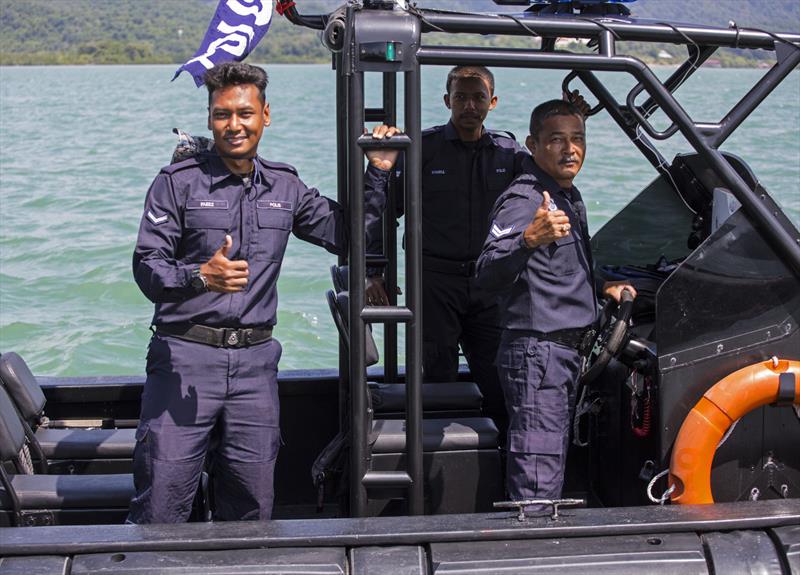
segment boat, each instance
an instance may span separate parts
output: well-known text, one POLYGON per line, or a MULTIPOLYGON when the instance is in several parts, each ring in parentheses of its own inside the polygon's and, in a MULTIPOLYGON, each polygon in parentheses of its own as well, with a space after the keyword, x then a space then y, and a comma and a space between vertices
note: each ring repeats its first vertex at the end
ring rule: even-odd
POLYGON ((399 0, 353 1, 328 14, 301 14, 302 2, 280 1, 281 11, 295 24, 318 30, 331 53, 337 81, 338 200, 349 209, 352 231, 348 254, 335 266, 329 303, 341 335, 339 370, 290 370, 279 377, 284 448, 277 462, 274 520, 264 522, 211 522, 206 477, 196 500, 193 521, 179 525, 124 525, 131 469, 130 438, 137 421, 144 377, 34 377, 12 350, 0 350, 0 373, 7 390, 16 383, 30 401, 27 407, 0 395, 0 480, 0 573, 525 573, 764 572, 800 573, 800 232, 743 159, 718 149, 800 62, 800 34, 637 20, 624 3, 584 0, 535 2, 521 13, 481 14, 420 9, 399 0), (497 426, 481 414, 479 393, 463 368, 458 383, 423 385, 421 372, 420 69, 426 65, 458 65, 563 70, 565 93, 579 80, 595 103, 588 115, 607 113, 655 169, 655 178, 591 238, 596 273, 607 278, 629 277, 639 289, 638 299, 607 307, 580 398, 563 499, 546 503, 546 513, 530 513, 529 502, 505 501, 497 426), (365 266, 384 266, 390 295, 397 285, 396 229, 385 225, 385 257, 366 259, 361 201, 364 148, 390 145, 405 150, 408 176, 405 190, 390 190, 388 221, 393 221, 391 194, 405 193, 405 303, 379 308, 365 306, 365 266), (695 121, 677 102, 673 93, 720 48, 774 51, 776 61, 719 122, 695 121), (662 81, 642 60, 623 54, 622 42, 670 43, 685 53, 678 68, 662 81), (535 36, 541 47, 524 49, 462 47, 458 34, 535 36), (362 135, 364 122, 395 124, 402 103, 405 134, 378 142, 362 135), (630 75, 636 83, 622 102, 609 92, 597 72, 630 75), (365 74, 384 82, 381 108, 364 107, 365 74), (384 368, 369 367, 378 352, 368 325, 385 323, 384 368), (668 160, 653 143, 681 134, 688 148, 668 160), (585 40, 596 52, 571 52, 556 48, 557 38, 585 40), (398 363, 397 324, 405 324, 405 363, 398 363), (671 124, 659 130, 651 121, 659 110, 671 124), (18 410, 28 427, 10 421, 18 410), (424 43, 433 34, 447 43, 424 43), (395 96, 402 75, 404 98, 395 96))

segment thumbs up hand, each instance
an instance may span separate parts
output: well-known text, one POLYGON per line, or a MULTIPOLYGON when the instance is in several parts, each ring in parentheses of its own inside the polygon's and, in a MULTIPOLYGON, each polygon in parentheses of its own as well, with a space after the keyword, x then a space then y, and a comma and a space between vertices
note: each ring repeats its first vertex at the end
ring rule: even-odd
POLYGON ((530 248, 546 245, 562 237, 569 235, 571 226, 568 217, 563 210, 551 210, 551 199, 548 192, 544 190, 542 202, 535 213, 534 218, 523 233, 523 238, 527 246, 530 248))
POLYGON ((243 291, 248 284, 249 268, 247 261, 243 260, 231 260, 227 258, 233 243, 230 235, 226 235, 224 243, 214 254, 208 262, 200 266, 200 273, 206 278, 208 285, 208 290, 223 293, 231 293, 243 291))

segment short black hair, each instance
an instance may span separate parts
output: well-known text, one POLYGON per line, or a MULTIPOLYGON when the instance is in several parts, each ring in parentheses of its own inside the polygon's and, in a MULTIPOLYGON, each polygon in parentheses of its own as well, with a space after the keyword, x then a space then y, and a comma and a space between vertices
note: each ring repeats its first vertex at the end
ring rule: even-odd
POLYGON ((559 99, 553 99, 540 104, 533 109, 530 119, 529 131, 534 140, 538 139, 538 135, 545 120, 551 117, 559 115, 574 115, 580 117, 583 121, 584 117, 578 108, 570 102, 559 99))
POLYGON ((209 69, 204 75, 203 80, 208 90, 209 106, 214 91, 231 86, 252 84, 258 88, 262 104, 266 101, 265 92, 268 82, 268 77, 266 71, 259 67, 238 62, 227 62, 209 69))
POLYGON ((466 65, 464 66, 457 66, 451 69, 447 76, 446 87, 447 94, 449 94, 453 82, 458 79, 467 78, 480 78, 488 83, 490 90, 490 95, 494 94, 495 83, 493 74, 489 69, 483 66, 466 65))

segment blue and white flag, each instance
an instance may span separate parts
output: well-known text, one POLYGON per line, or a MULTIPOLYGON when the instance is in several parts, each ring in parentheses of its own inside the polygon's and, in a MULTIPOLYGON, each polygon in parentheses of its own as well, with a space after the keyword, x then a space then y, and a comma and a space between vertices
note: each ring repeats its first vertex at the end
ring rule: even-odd
POLYGON ((173 81, 184 70, 188 71, 193 77, 198 88, 203 84, 203 76, 207 70, 218 64, 229 61, 241 61, 251 52, 270 27, 273 10, 273 0, 221 0, 200 47, 193 57, 181 66, 176 72, 173 81))

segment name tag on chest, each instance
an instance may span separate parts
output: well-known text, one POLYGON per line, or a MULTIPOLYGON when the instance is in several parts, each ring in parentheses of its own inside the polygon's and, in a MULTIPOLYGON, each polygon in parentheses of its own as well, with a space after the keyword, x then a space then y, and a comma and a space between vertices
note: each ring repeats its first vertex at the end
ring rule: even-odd
POLYGON ((227 210, 229 206, 228 200, 188 200, 186 206, 187 209, 210 209, 227 210))
POLYGON ((257 200, 257 209, 275 209, 279 210, 292 211, 292 202, 285 201, 267 200, 257 200))

